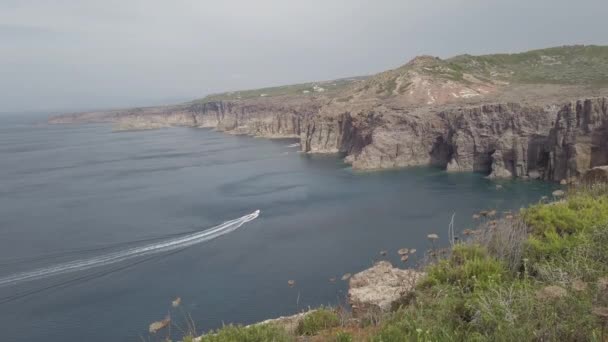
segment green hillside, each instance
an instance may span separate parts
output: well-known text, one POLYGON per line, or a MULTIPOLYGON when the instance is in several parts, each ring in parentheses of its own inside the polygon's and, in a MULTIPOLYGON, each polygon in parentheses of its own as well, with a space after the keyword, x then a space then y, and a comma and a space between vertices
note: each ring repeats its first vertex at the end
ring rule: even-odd
POLYGON ((292 96, 310 96, 317 95, 334 96, 343 90, 354 84, 366 79, 366 77, 353 77, 328 81, 314 82, 289 85, 263 88, 221 93, 216 94, 212 94, 196 101, 205 102, 227 100, 239 100, 266 97, 272 97, 289 95, 292 96))
POLYGON ((489 79, 500 79, 506 81, 522 83, 580 84, 608 84, 608 46, 582 45, 556 47, 512 54, 497 54, 477 56, 465 55, 457 56, 446 60, 455 70, 482 76, 489 79))

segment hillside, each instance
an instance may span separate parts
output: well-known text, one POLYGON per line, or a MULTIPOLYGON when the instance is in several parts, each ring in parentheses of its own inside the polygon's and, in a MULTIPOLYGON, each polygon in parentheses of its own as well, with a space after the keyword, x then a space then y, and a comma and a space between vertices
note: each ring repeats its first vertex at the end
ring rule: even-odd
POLYGON ((523 53, 509 54, 497 54, 481 56, 461 55, 446 60, 457 70, 470 73, 486 79, 497 80, 514 83, 526 83, 537 84, 541 83, 562 84, 583 84, 604 85, 608 84, 608 47, 591 45, 575 45, 528 51, 523 53))
MULTIPOLYGON (((566 46, 512 54, 499 54, 478 56, 464 55, 443 60, 432 56, 418 56, 403 66, 376 75, 358 84, 354 90, 346 91, 338 101, 357 101, 357 99, 373 99, 398 101, 403 104, 420 106, 437 105, 462 101, 469 102, 477 102, 502 96, 513 93, 515 98, 519 86, 524 87, 533 84, 543 84, 555 86, 604 86, 608 84, 608 46, 566 46)), ((560 90, 547 90, 547 96, 552 91, 560 90)))
POLYGON ((314 82, 272 87, 264 88, 212 94, 200 99, 194 100, 195 103, 204 103, 214 101, 219 101, 242 100, 264 97, 293 96, 293 97, 302 96, 307 96, 324 95, 330 97, 336 96, 342 92, 347 88, 366 79, 366 76, 348 78, 326 81, 314 82))
POLYGON ((174 126, 183 126, 212 128, 230 133, 272 138, 300 138, 303 153, 342 153, 353 168, 371 170, 426 165, 434 165, 452 172, 480 172, 495 178, 522 177, 568 182, 574 179, 587 169, 608 163, 608 46, 564 46, 513 54, 498 54, 478 56, 464 55, 446 59, 429 56, 418 56, 402 66, 372 76, 217 94, 177 106, 139 108, 102 112, 67 114, 49 119, 50 123, 112 122, 116 130, 151 129, 174 126))

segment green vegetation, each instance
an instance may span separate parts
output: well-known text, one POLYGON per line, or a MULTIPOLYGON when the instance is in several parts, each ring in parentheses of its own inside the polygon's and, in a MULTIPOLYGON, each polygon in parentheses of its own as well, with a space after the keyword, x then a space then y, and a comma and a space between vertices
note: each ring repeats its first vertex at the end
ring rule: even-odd
MULTIPOLYGON (((414 297, 383 323, 374 341, 395 341, 410 340, 433 341, 453 340, 458 341, 512 341, 516 340, 581 341, 602 340, 604 322, 600 316, 592 313, 608 305, 608 242, 608 192, 605 187, 575 191, 563 202, 535 205, 524 211, 522 217, 530 233, 500 241, 501 232, 490 229, 483 234, 493 235, 490 239, 478 237, 469 243, 456 245, 448 258, 428 267, 428 275, 419 285, 414 297), (521 245, 524 251, 515 270, 507 266, 513 260, 504 254, 496 255, 493 245, 481 246, 480 241, 490 241, 494 244, 508 244, 515 251, 521 245)), ((497 229, 510 229, 509 225, 497 225, 497 229)))
POLYGON ((230 325, 224 327, 215 332, 212 332, 203 336, 201 342, 233 342, 237 341, 242 342, 275 342, 292 341, 291 337, 281 328, 267 324, 262 325, 255 325, 247 327, 230 325))
POLYGON ((464 291, 469 292, 473 292, 478 289, 491 287, 495 282, 499 282, 508 276, 506 269, 501 262, 489 256, 485 249, 478 245, 457 245, 453 248, 451 256, 448 259, 440 261, 434 265, 430 266, 427 271, 427 276, 421 283, 421 287, 431 288, 435 286, 442 286, 457 285, 464 291))
POLYGON ((353 99, 352 93, 374 91, 369 95, 386 98, 405 93, 411 85, 408 73, 412 71, 437 79, 452 81, 470 85, 478 80, 486 83, 499 82, 507 82, 511 84, 550 84, 608 86, 608 46, 578 45, 535 50, 521 53, 481 55, 482 56, 462 55, 443 60, 435 57, 426 56, 418 57, 413 61, 398 68, 377 74, 371 77, 354 77, 329 81, 305 83, 214 94, 192 102, 203 103, 212 101, 239 100, 286 96, 301 98, 320 95, 330 98, 336 98, 336 102, 348 102, 353 99))
POLYGON ((204 336, 203 341, 294 341, 303 336, 311 337, 315 341, 369 341, 382 342, 405 341, 605 341, 608 337, 608 226, 608 185, 596 185, 592 187, 571 190, 563 200, 550 203, 540 203, 523 210, 518 216, 485 222, 468 241, 457 243, 450 249, 429 251, 428 255, 435 259, 424 268, 426 275, 418 284, 415 291, 405 296, 393 312, 377 317, 371 323, 367 320, 359 321, 343 317, 344 312, 322 308, 307 315, 299 324, 294 334, 288 334, 279 327, 264 325, 247 328, 228 326, 204 336))
POLYGON ((354 77, 329 81, 306 83, 272 87, 221 93, 211 95, 193 102, 203 102, 226 100, 239 100, 256 98, 269 97, 284 96, 288 95, 293 96, 309 96, 322 94, 331 97, 338 95, 343 90, 367 78, 365 77, 354 77))
POLYGON ((483 77, 498 79, 511 82, 530 83, 579 84, 590 84, 603 85, 608 84, 608 46, 579 45, 575 46, 567 46, 536 50, 513 54, 497 54, 480 56, 462 55, 447 60, 452 67, 456 66, 462 71, 483 77))
POLYGON ((412 71, 439 80, 453 81, 467 85, 473 84, 477 80, 488 83, 499 82, 506 82, 512 84, 550 84, 603 86, 608 85, 608 46, 587 46, 579 45, 558 47, 511 54, 497 54, 477 56, 467 55, 462 55, 444 60, 429 56, 421 56, 398 68, 378 74, 369 79, 358 91, 366 91, 372 85, 377 96, 387 97, 393 95, 397 79, 401 79, 403 85, 397 89, 397 93, 404 94, 412 71))
POLYGON ((337 327, 340 323, 340 319, 337 314, 337 313, 329 309, 321 308, 305 316, 305 317, 299 324, 296 331, 298 335, 314 335, 320 331, 330 328, 337 327))
POLYGON ((353 337, 351 333, 341 331, 337 333, 336 332, 335 341, 336 342, 351 342, 353 341, 353 337))

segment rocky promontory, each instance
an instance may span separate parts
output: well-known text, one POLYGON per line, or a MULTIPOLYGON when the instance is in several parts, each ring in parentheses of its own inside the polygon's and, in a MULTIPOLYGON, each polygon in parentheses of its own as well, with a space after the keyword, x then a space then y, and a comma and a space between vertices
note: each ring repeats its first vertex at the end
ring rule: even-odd
POLYGON ((220 94, 180 105, 70 114, 50 118, 49 123, 112 122, 117 130, 147 129, 173 126, 206 127, 233 134, 242 134, 270 138, 299 138, 303 153, 341 153, 354 169, 368 170, 427 165, 434 165, 452 172, 481 172, 493 178, 523 177, 557 181, 575 179, 588 169, 608 163, 608 47, 594 46, 568 46, 509 55, 459 56, 445 60, 428 56, 417 57, 401 67, 368 77, 220 94))

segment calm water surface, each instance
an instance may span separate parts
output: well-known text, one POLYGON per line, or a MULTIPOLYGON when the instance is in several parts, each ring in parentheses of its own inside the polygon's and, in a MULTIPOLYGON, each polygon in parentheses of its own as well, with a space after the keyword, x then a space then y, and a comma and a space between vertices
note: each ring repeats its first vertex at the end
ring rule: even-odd
POLYGON ((471 214, 484 208, 515 209, 551 193, 551 186, 540 182, 502 181, 503 189, 497 192, 495 184, 476 174, 449 174, 441 170, 425 168, 357 174, 335 157, 313 157, 300 154, 287 142, 233 136, 202 129, 175 128, 155 131, 112 133, 109 125, 59 126, 32 124, 41 117, 5 115, 0 116, 0 279, 19 273, 102 256, 164 241, 209 228, 261 209, 260 216, 237 230, 213 240, 178 249, 123 260, 116 263, 0 286, 0 329, 4 341, 138 341, 147 335, 148 324, 166 316, 173 298, 182 297, 181 310, 173 310, 173 319, 181 323, 182 312, 190 313, 200 331, 220 327, 223 322, 248 323, 280 315, 291 314, 306 307, 344 302, 346 282, 330 283, 327 279, 370 266, 382 250, 389 250, 388 259, 399 265, 396 249, 403 247, 417 248, 419 252, 428 247, 426 235, 433 232, 444 238, 453 212, 458 230, 471 227, 471 214), (294 289, 287 286, 289 278, 298 282, 294 289))

